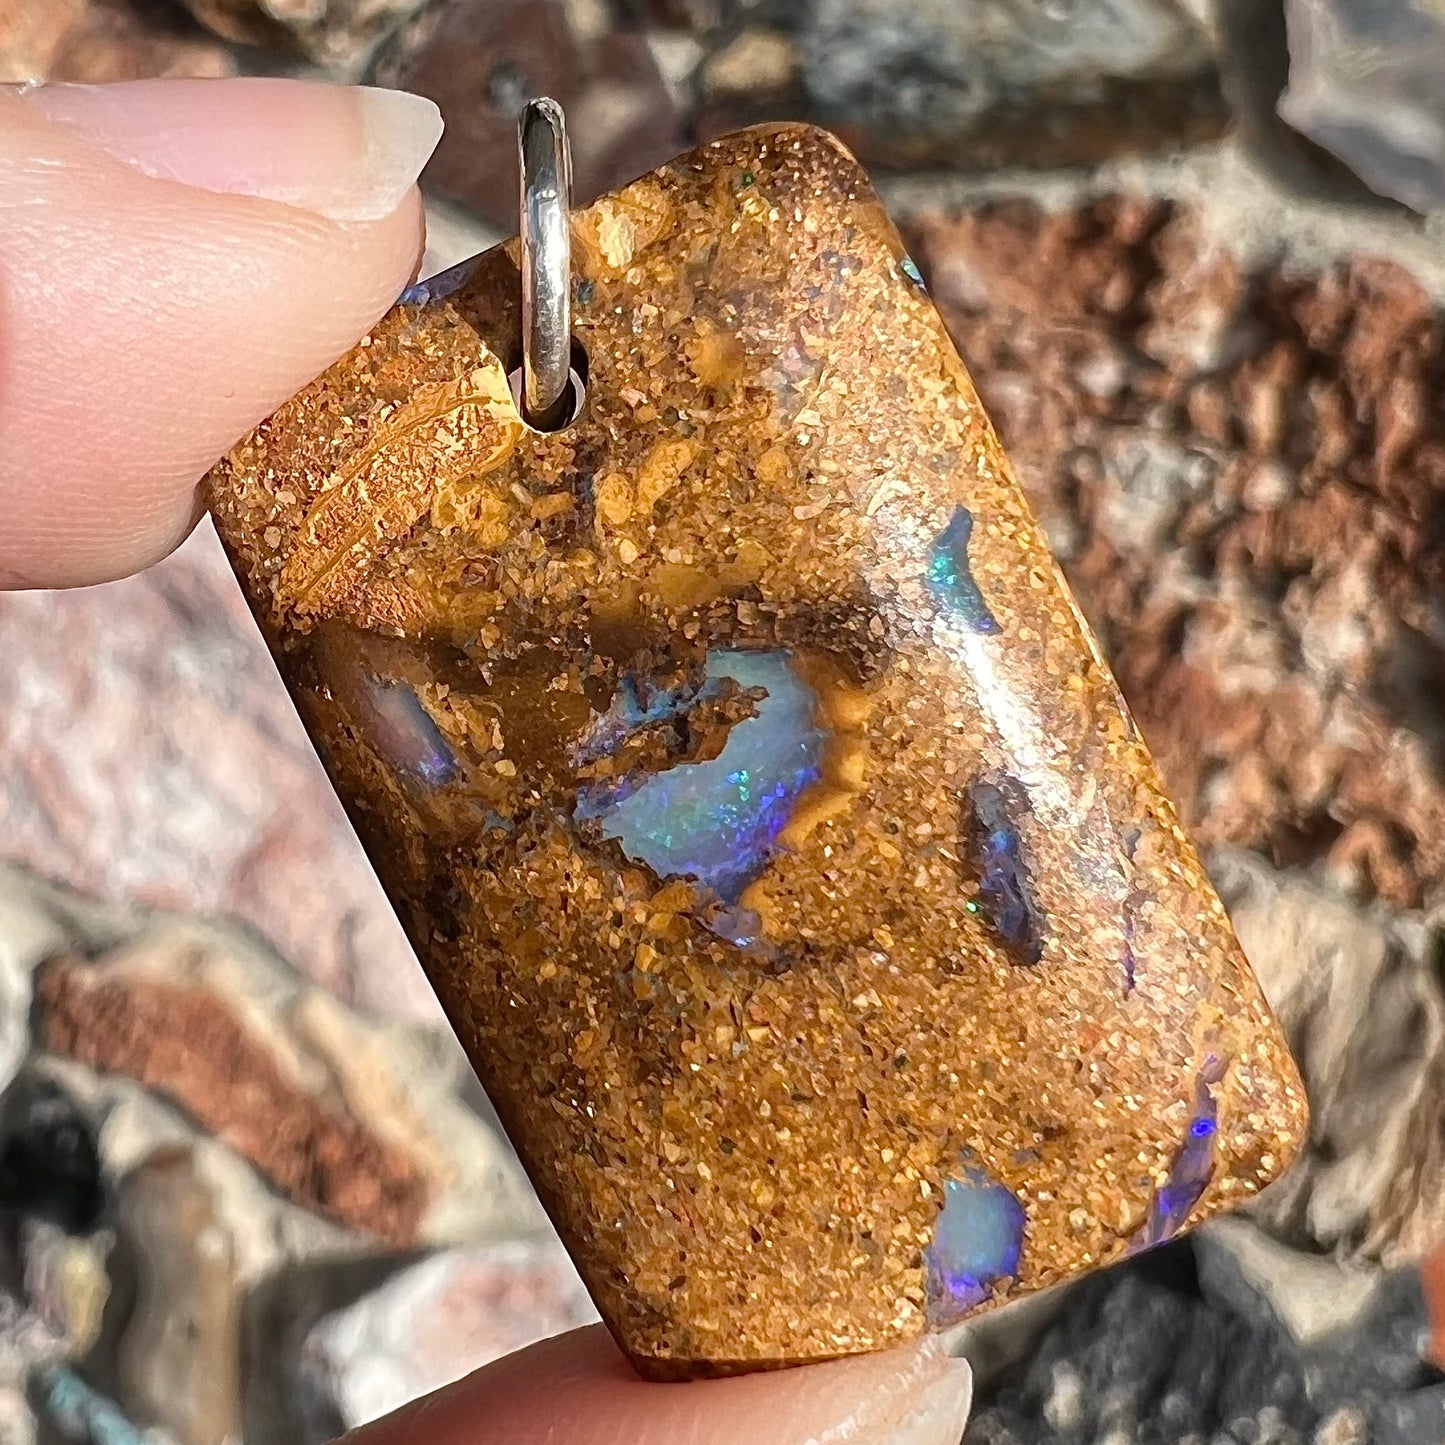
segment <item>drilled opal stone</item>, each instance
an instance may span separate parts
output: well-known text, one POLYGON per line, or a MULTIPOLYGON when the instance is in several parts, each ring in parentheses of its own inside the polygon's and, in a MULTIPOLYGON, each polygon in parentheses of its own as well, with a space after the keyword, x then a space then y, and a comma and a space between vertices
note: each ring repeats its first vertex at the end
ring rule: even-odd
POLYGON ((1296 1070, 1111 677, 1053 564, 950 339, 856 163, 822 132, 777 126, 741 133, 686 156, 574 216, 575 337, 587 356, 587 404, 566 431, 540 436, 521 424, 508 384, 519 336, 516 252, 504 246, 411 291, 365 342, 242 442, 209 479, 216 522, 282 672, 449 1016, 610 1327, 639 1369, 655 1377, 740 1371, 877 1349, 1141 1249, 1256 1191, 1284 1168, 1305 1123, 1296 1070))

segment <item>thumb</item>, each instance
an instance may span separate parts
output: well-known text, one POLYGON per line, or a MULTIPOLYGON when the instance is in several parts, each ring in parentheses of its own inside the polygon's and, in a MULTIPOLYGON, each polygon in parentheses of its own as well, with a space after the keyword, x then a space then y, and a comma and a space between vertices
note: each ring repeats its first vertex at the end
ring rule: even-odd
POLYGON ((397 297, 421 256, 423 218, 414 182, 440 135, 441 119, 431 102, 398 92, 262 79, 146 82, 93 87, 0 88, 0 586, 83 584, 122 575, 162 556, 183 538, 195 516, 195 484, 216 457, 359 338, 397 297))
POLYGON ((771 1372, 680 1384, 653 1384, 639 1379, 600 1325, 553 1337, 491 1364, 463 1380, 349 1436, 336 1445, 542 1445, 547 1442, 587 1445, 900 1445, 958 1445, 968 1414, 973 1379, 967 1362, 950 1359, 937 1336, 890 1350, 771 1372))

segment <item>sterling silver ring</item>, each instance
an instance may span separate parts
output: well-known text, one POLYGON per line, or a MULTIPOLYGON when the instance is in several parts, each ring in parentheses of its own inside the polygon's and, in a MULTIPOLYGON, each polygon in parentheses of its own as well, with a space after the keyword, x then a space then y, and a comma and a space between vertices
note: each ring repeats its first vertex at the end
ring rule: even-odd
POLYGON ((521 175, 520 218, 522 301, 522 397, 525 420, 532 426, 545 431, 566 423, 571 394, 571 281, 569 215, 571 199, 571 158, 562 108, 551 98, 538 98, 527 103, 518 120, 518 139, 521 175))

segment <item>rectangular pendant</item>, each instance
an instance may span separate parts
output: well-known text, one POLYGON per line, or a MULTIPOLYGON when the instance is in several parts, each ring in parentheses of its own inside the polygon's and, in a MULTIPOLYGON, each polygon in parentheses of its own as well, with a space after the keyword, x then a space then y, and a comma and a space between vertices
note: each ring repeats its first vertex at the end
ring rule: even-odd
POLYGON ((775 125, 719 140, 573 215, 574 333, 586 357, 586 404, 569 428, 542 435, 523 425, 509 386, 521 335, 515 242, 413 288, 362 344, 237 446, 209 478, 216 523, 282 674, 449 1017, 613 1334, 645 1375, 721 1374, 878 1349, 1145 1248, 1258 1190, 1284 1168, 1305 1128, 1305 1104, 1295 1067, 1115 685, 1057 570, 918 273, 852 157, 822 131, 775 125))

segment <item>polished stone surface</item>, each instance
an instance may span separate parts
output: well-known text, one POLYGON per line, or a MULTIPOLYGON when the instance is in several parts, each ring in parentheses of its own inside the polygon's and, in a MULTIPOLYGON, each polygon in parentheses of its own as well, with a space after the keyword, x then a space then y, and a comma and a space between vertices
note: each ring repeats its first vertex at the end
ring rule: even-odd
POLYGON ((772 126, 716 142, 575 216, 576 334, 589 359, 587 408, 566 432, 539 436, 521 425, 505 381, 517 332, 515 267, 507 247, 487 254, 449 293, 419 296, 236 449, 210 479, 216 520, 284 675, 443 1002, 606 1320, 641 1370, 657 1376, 750 1369, 883 1347, 927 1328, 941 1278, 957 1276, 963 1310, 1050 1285, 1254 1193, 1284 1168, 1305 1124, 1295 1068, 1100 654, 1067 593, 941 322, 852 157, 818 131, 772 126), (1188 1143, 1205 1077, 1214 1126, 1207 1171, 1188 1143))

